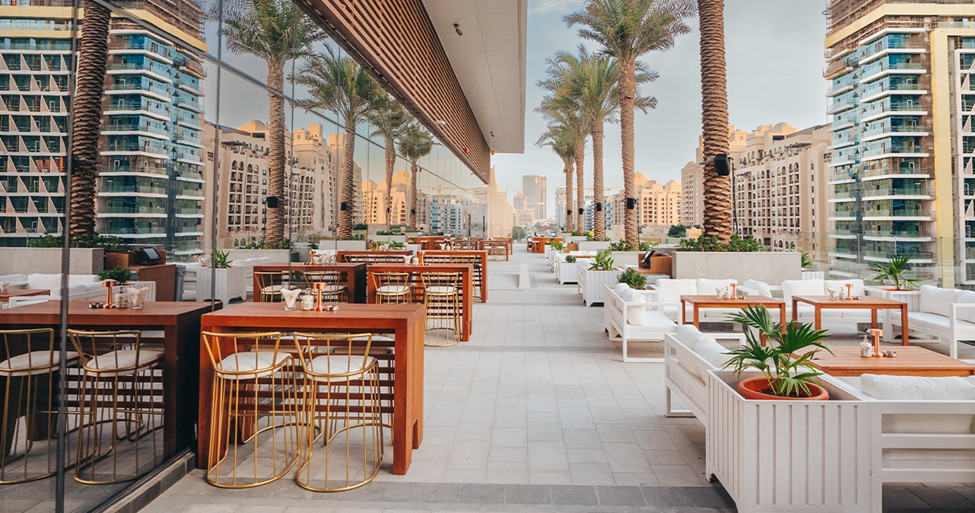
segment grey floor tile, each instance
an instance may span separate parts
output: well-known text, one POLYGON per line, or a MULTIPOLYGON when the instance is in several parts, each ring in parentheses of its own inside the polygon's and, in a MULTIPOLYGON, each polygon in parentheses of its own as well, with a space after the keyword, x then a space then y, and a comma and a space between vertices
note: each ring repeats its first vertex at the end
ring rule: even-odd
POLYGON ((484 504, 504 504, 506 497, 506 485, 502 484, 467 484, 461 489, 459 502, 463 503, 484 504))
POLYGON ((598 499, 594 486, 578 485, 555 485, 551 487, 552 504, 555 506, 593 506, 598 505, 598 499))
POLYGON ((646 501, 639 487, 633 486, 596 486, 596 491, 600 505, 605 506, 643 506, 647 505, 646 501))
POLYGON ((550 485, 528 485, 508 484, 505 490, 505 504, 552 504, 551 491, 550 485))

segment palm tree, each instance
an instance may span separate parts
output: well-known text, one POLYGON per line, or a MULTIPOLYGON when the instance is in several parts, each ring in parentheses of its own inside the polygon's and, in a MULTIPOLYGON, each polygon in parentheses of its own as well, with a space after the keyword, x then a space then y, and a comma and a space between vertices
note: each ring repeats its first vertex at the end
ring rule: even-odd
POLYGON ((69 236, 75 240, 95 234, 95 207, 98 152, 98 146, 103 110, 104 88, 108 51, 108 38, 111 15, 110 11, 101 4, 92 0, 85 0, 83 5, 85 14, 79 49, 75 96, 73 100, 74 117, 73 121, 71 157, 72 161, 71 195, 69 236))
POLYGON ((574 161, 575 142, 573 140, 573 134, 568 128, 563 125, 554 124, 549 126, 535 144, 539 146, 550 146, 563 162, 564 166, 563 170, 565 175, 565 190, 566 206, 567 212, 565 229, 570 232, 575 230, 572 215, 572 180, 574 161))
MULTIPOLYGON (((270 243, 278 243, 284 240, 285 214, 288 208, 285 190, 285 119, 283 90, 285 65, 290 61, 312 55, 312 44, 325 38, 324 32, 290 0, 226 0, 223 15, 223 33, 227 41, 227 47, 232 53, 254 55, 265 61, 268 68, 267 82, 269 103, 269 184, 268 195, 279 199, 279 208, 268 209, 267 218, 266 241, 270 243)), ((217 17, 219 13, 211 12, 210 17, 217 17)))
MULTIPOLYGON (((616 122, 615 115, 619 107, 618 83, 619 79, 619 61, 609 56, 592 54, 580 44, 577 56, 564 52, 559 52, 549 61, 549 72, 553 86, 560 88, 560 95, 573 98, 583 117, 588 121, 593 150, 593 172, 594 204, 593 231, 596 238, 601 239, 605 236, 604 209, 603 164, 603 126, 605 122, 616 122)), ((638 62, 636 66, 636 84, 650 82, 656 79, 656 74, 650 71, 638 62)), ((640 96, 635 99, 634 106, 644 112, 656 106, 656 98, 640 96)))
POLYGON ((406 113, 401 104, 389 95, 384 93, 377 101, 374 109, 366 115, 374 130, 371 136, 375 137, 380 136, 384 139, 385 174, 386 176, 385 207, 388 231, 391 225, 392 205, 391 191, 396 155, 395 143, 403 131, 406 120, 406 113))
MULTIPOLYGON (((563 90, 556 88, 551 94, 543 97, 541 104, 536 110, 543 114, 550 122, 564 127, 571 136, 571 140, 574 146, 573 153, 577 183, 576 200, 577 210, 569 213, 569 217, 576 215, 575 228, 581 231, 584 226, 583 210, 584 202, 584 164, 585 142, 589 132, 589 123, 582 111, 577 99, 566 94, 563 90)), ((538 84, 543 87, 554 85, 554 82, 542 81, 538 84)), ((567 188, 567 206, 572 192, 567 188)))
POLYGON ((404 157, 411 163, 410 197, 410 207, 408 219, 408 230, 414 233, 417 229, 418 200, 417 179, 419 169, 418 160, 430 154, 435 143, 430 133, 420 124, 416 120, 411 118, 405 128, 399 143, 399 148, 404 157))
POLYGON ((700 19, 701 43, 700 48, 702 91, 703 156, 705 165, 704 176, 704 202, 703 225, 705 235, 714 236, 723 243, 729 243, 732 232, 731 185, 730 176, 720 176, 715 172, 714 157, 720 154, 727 154, 729 149, 728 127, 729 121, 726 82, 726 68, 724 39, 723 0, 698 0, 700 19))
POLYGON ((309 88, 312 98, 305 103, 308 108, 325 109, 333 112, 343 121, 345 130, 340 212, 338 230, 338 238, 350 238, 352 234, 354 208, 355 204, 354 167, 355 131, 358 124, 376 105, 379 100, 385 93, 374 79, 350 57, 338 55, 330 46, 326 46, 326 54, 316 54, 302 67, 294 81, 309 88))
POLYGON ((637 59, 648 52, 672 48, 676 36, 690 32, 683 20, 694 15, 697 9, 691 0, 590 0, 578 11, 566 15, 563 19, 570 26, 580 25, 579 36, 599 43, 602 47, 602 52, 619 60, 619 93, 624 195, 626 199, 625 226, 625 240, 632 245, 638 243, 638 231, 634 192, 634 109, 637 96, 637 59))

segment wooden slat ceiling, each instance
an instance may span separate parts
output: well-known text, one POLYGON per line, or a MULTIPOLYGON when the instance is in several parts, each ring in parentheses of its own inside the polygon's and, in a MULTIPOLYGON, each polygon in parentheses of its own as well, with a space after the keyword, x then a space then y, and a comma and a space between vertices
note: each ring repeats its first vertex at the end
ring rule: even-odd
POLYGON ((390 0, 374 1, 352 0, 299 0, 298 4, 347 51, 394 95, 403 102, 424 125, 483 181, 487 184, 490 165, 490 151, 471 108, 457 79, 421 0, 390 0))

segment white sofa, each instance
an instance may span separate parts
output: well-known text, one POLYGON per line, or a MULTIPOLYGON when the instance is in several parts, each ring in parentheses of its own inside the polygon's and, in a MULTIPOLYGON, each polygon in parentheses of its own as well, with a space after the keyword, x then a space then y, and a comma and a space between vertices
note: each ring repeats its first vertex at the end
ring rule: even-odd
MULTIPOLYGON (((97 275, 91 274, 87 275, 68 275, 68 300, 76 300, 91 299, 105 297, 105 288, 97 275)), ((50 290, 49 298, 54 299, 61 299, 61 274, 34 273, 28 275, 24 288, 31 289, 45 289, 50 290)))
POLYGON ((692 325, 683 325, 676 328, 675 332, 664 336, 664 352, 666 399, 666 417, 696 417, 703 425, 707 426, 708 418, 708 371, 721 369, 729 358, 726 348, 720 345, 712 335, 701 332, 692 325), (674 396, 688 410, 675 410, 672 405, 674 396))
MULTIPOLYGON (((957 358, 957 346, 959 340, 975 340, 975 292, 953 289, 944 289, 923 284, 919 290, 918 311, 909 311, 908 316, 909 331, 934 337, 948 344, 949 354, 952 358, 957 358)), ((900 333, 902 323, 900 315, 889 315, 888 319, 893 333, 900 333)))
POLYGON ((622 357, 624 362, 660 362, 663 358, 633 357, 629 356, 628 346, 630 341, 662 341, 665 334, 672 333, 677 329, 677 324, 661 311, 649 307, 655 306, 647 301, 648 296, 645 292, 632 289, 625 283, 619 283, 614 286, 605 285, 604 298, 604 326, 611 340, 619 340, 622 344, 622 357))
MULTIPOLYGON (((856 297, 862 297, 867 294, 863 279, 838 280, 804 279, 802 280, 786 280, 782 282, 782 292, 787 310, 787 319, 792 321, 792 297, 796 295, 803 296, 823 296, 828 295, 827 289, 846 289, 847 284, 851 284, 850 291, 856 297)), ((857 330, 856 323, 871 321, 870 309, 821 309, 821 318, 824 323, 841 323, 845 325, 853 325, 853 331, 857 330)), ((814 307, 804 303, 798 303, 798 321, 804 323, 814 322, 814 307)))
POLYGON ((22 288, 26 287, 27 281, 27 275, 23 274, 10 274, 8 275, 0 275, 0 283, 4 282, 8 283, 10 287, 22 288))
MULTIPOLYGON (((658 279, 655 285, 655 289, 651 292, 650 301, 656 305, 671 319, 680 324, 686 319, 692 319, 694 309, 688 303, 684 312, 680 312, 680 295, 716 295, 716 289, 723 289, 738 281, 731 279, 658 279)), ((737 313, 740 309, 732 308, 710 308, 699 310, 699 320, 707 322, 728 322, 729 316, 737 313)))

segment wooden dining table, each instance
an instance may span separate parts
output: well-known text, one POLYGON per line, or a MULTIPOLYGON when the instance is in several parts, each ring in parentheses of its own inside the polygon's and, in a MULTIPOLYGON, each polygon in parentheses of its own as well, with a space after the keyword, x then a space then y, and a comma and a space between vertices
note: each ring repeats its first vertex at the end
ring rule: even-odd
POLYGON ((488 251, 484 250, 426 250, 418 252, 419 263, 428 264, 454 263, 459 264, 474 263, 474 281, 473 285, 477 290, 476 298, 483 302, 488 302, 488 251))
MULTIPOLYGON (((68 309, 68 328, 97 329, 112 329, 162 330, 163 334, 163 397, 164 413, 163 434, 164 458, 174 455, 177 451, 192 445, 197 410, 193 401, 186 399, 197 397, 197 376, 201 317, 212 309, 219 311, 222 303, 196 302, 146 302, 144 309, 89 309, 89 301, 70 301, 68 309)), ((0 327, 7 329, 19 329, 51 327, 58 330, 61 322, 60 301, 47 301, 0 312, 0 327)), ((7 355, 0 355, 1 360, 7 355)))
POLYGON ((474 303, 473 292, 473 284, 474 266, 470 264, 373 264, 368 267, 367 276, 368 303, 375 303, 376 299, 375 291, 376 287, 375 273, 384 272, 391 272, 408 273, 414 302, 423 303, 423 290, 421 274, 425 272, 456 272, 461 274, 461 292, 460 296, 461 318, 461 341, 468 341, 472 332, 472 307, 474 303))
MULTIPOLYGON (((347 287, 349 302, 360 303, 366 303, 366 273, 367 263, 352 263, 340 262, 327 264, 287 263, 279 263, 256 265, 254 267, 253 290, 260 291, 260 285, 256 272, 290 272, 294 274, 304 272, 339 272, 341 282, 347 287)), ((258 301, 261 294, 254 294, 253 300, 258 301)), ((298 287, 304 287, 303 283, 299 282, 298 287)))
MULTIPOLYGON (((233 305, 225 309, 204 315, 202 319, 202 331, 222 333, 260 330, 320 332, 392 334, 393 364, 392 420, 393 466, 393 474, 405 474, 410 467, 413 449, 419 448, 423 437, 424 350, 425 316, 422 305, 408 304, 341 304, 337 311, 286 311, 280 303, 247 302, 233 305)), ((209 450, 210 415, 213 369, 206 349, 201 342, 199 349, 199 417, 197 467, 206 469, 209 450)), ((384 342, 373 339, 373 347, 378 349, 384 342)), ((224 350, 229 352, 233 349, 228 345, 224 350)))

